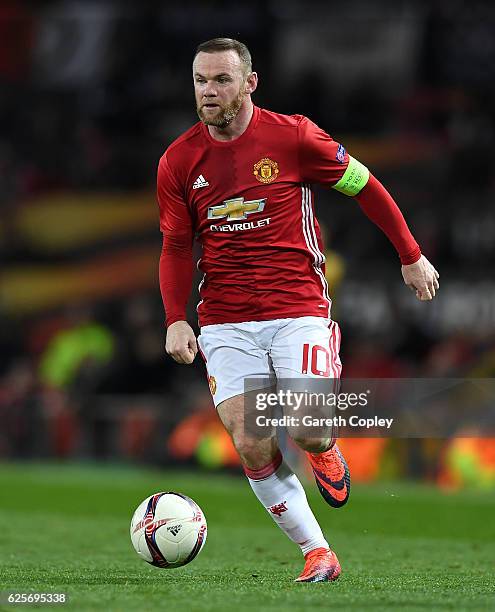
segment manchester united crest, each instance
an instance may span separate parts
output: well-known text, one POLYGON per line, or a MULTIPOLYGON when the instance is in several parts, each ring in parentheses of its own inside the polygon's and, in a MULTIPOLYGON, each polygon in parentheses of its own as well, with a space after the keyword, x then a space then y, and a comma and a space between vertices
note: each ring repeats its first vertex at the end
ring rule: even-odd
POLYGON ((214 395, 215 395, 217 389, 217 385, 216 380, 214 376, 209 376, 208 379, 209 386, 211 394, 214 395))
POLYGON ((263 158, 255 164, 253 172, 255 177, 261 182, 266 184, 271 182, 275 180, 279 173, 278 163, 274 161, 269 158, 263 158))

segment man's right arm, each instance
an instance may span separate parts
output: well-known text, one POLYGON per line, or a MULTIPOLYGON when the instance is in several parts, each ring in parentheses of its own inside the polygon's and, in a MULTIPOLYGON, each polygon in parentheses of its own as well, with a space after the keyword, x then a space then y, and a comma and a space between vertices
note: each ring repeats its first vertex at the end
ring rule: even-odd
POLYGON ((163 243, 159 266, 160 289, 165 310, 167 330, 166 351, 179 363, 191 364, 197 352, 196 338, 192 329, 186 321, 186 309, 192 286, 193 270, 193 259, 192 252, 193 234, 192 221, 178 183, 171 170, 164 155, 160 161, 157 179, 157 195, 160 211, 160 228, 163 234, 163 243))

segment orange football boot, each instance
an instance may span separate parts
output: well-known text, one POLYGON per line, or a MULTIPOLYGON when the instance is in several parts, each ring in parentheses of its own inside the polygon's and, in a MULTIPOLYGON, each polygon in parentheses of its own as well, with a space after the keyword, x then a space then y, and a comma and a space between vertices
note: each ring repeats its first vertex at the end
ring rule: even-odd
POLYGON ((338 444, 334 444, 331 449, 323 453, 317 454, 306 452, 312 467, 315 478, 319 491, 327 503, 334 508, 339 508, 346 504, 349 497, 351 485, 350 472, 345 460, 337 445, 338 444))
POLYGON ((333 581, 337 579, 341 572, 341 567, 336 555, 332 550, 323 548, 318 548, 311 551, 305 555, 305 565, 303 571, 298 578, 295 579, 295 582, 320 582, 333 581))

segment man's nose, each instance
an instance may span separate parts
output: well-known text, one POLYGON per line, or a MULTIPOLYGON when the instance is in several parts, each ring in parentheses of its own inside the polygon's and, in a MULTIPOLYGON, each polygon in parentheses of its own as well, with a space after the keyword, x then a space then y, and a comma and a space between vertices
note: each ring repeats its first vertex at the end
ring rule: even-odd
POLYGON ((217 92, 216 87, 214 82, 213 82, 208 81, 206 85, 204 92, 204 95, 208 97, 212 97, 217 95, 217 92))

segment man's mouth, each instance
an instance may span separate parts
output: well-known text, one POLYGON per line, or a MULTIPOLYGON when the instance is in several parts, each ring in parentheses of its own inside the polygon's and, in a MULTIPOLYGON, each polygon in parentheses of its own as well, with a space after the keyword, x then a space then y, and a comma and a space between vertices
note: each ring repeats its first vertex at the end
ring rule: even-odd
POLYGON ((218 106, 220 105, 213 103, 205 103, 204 105, 203 103, 203 108, 208 108, 212 109, 220 107, 218 106))

